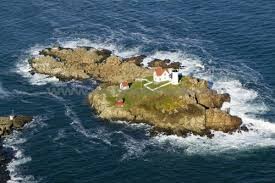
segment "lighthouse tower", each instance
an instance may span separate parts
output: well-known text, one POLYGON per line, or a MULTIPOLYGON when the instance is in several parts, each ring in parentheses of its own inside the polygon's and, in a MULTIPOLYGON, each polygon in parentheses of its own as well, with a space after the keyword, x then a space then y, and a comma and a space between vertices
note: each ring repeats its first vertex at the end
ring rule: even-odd
POLYGON ((10 121, 14 120, 15 116, 14 114, 14 110, 12 110, 12 112, 9 117, 10 121))
POLYGON ((179 72, 177 70, 173 70, 175 71, 172 71, 172 75, 171 84, 176 85, 180 84, 179 83, 179 72))

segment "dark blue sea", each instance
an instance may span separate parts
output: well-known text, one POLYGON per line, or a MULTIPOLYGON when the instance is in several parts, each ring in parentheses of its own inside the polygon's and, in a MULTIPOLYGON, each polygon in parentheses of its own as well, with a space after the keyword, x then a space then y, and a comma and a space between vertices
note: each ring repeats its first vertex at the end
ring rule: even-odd
POLYGON ((124 183, 179 182, 241 182, 250 183, 275 182, 275 40, 275 0, 258 1, 254 0, 184 0, 47 0, 0 0, 0 115, 7 115, 13 110, 18 114, 32 115, 35 119, 21 131, 15 132, 3 141, 4 149, 13 153, 13 157, 7 168, 11 178, 8 182, 76 183, 113 182, 124 183), (148 55, 145 62, 154 58, 169 59, 180 62, 188 67, 193 75, 213 82, 213 89, 225 91, 231 94, 232 102, 223 107, 231 107, 231 114, 240 116, 250 128, 249 132, 226 134, 217 131, 212 139, 193 135, 185 137, 159 135, 150 137, 150 126, 141 124, 137 125, 119 121, 108 122, 100 119, 88 105, 87 96, 98 84, 96 80, 63 82, 40 74, 31 75, 28 59, 38 54, 41 49, 59 44, 65 47, 88 46, 111 49, 115 54, 125 57, 141 54, 148 55), (48 92, 57 89, 62 90, 67 88, 82 92, 67 94, 48 92), (198 65, 201 69, 197 70, 198 65))

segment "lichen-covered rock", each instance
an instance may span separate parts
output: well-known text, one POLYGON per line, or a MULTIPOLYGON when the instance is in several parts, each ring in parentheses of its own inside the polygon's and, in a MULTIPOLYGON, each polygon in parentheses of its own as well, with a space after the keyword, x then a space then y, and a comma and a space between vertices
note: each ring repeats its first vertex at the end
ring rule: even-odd
POLYGON ((204 90, 202 91, 196 92, 196 96, 198 103, 208 108, 221 108, 224 102, 230 102, 230 95, 228 94, 218 94, 216 91, 212 90, 204 90))
POLYGON ((152 74, 151 70, 145 68, 139 67, 133 58, 127 62, 118 56, 112 55, 110 51, 106 50, 98 50, 96 49, 83 47, 71 49, 56 47, 58 48, 51 48, 45 49, 40 52, 40 56, 31 59, 30 62, 31 66, 35 72, 52 76, 54 76, 62 80, 66 80, 75 79, 79 80, 91 78, 91 77, 105 82, 114 83, 119 83, 126 80, 128 81, 132 81, 136 78, 143 76, 148 76, 152 74))
POLYGON ((180 83, 180 85, 181 85, 186 88, 192 90, 196 91, 201 90, 207 90, 209 89, 208 82, 205 80, 200 79, 189 76, 184 76, 180 83))
POLYGON ((206 128, 214 130, 228 132, 233 131, 239 128, 242 123, 242 119, 236 116, 232 116, 229 114, 225 112, 218 109, 209 109, 207 110, 206 111, 206 128))
MULTIPOLYGON (((102 119, 110 119, 108 120, 117 119, 134 120, 135 117, 129 112, 124 110, 124 109, 119 107, 115 107, 107 101, 106 96, 105 94, 101 95, 100 92, 94 92, 88 96, 90 104, 96 109, 99 115, 102 119)), ((98 89, 96 90, 98 91, 98 89)))
POLYGON ((119 83, 126 80, 126 81, 131 82, 135 80, 137 78, 141 78, 145 76, 150 76, 153 72, 149 70, 138 66, 135 63, 131 62, 122 62, 122 58, 115 56, 111 56, 106 60, 106 64, 103 64, 99 65, 97 71, 94 73, 97 73, 98 78, 103 81, 113 83, 119 83))
POLYGON ((15 129, 20 129, 27 123, 31 121, 32 121, 32 117, 26 116, 17 116, 12 120, 10 120, 9 117, 0 117, 0 137, 4 135, 8 135, 9 134, 15 129))
MULTIPOLYGON (((97 112, 101 118, 112 120, 124 120, 132 122, 143 122, 153 126, 154 131, 163 132, 167 134, 171 134, 184 135, 189 132, 201 135, 209 134, 209 130, 219 130, 225 132, 232 131, 238 129, 241 124, 241 120, 224 112, 217 108, 209 108, 199 103, 196 97, 195 91, 178 89, 171 87, 172 95, 170 95, 169 88, 165 88, 165 92, 155 92, 147 91, 147 89, 131 89, 123 92, 119 91, 118 86, 104 86, 100 86, 89 95, 89 100, 91 105, 97 112), (126 96, 125 103, 125 107, 117 107, 114 105, 117 98, 121 98, 126 96)), ((214 92, 213 96, 209 95, 213 99, 222 97, 214 92)), ((218 104, 214 103, 214 105, 222 105, 223 98, 218 100, 218 104)))

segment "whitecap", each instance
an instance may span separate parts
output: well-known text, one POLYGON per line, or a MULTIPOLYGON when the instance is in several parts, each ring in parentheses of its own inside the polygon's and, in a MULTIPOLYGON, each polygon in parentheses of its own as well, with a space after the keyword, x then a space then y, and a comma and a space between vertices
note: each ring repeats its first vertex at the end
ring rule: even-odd
POLYGON ((180 69, 180 73, 181 71, 184 75, 193 74, 193 72, 197 72, 205 69, 203 63, 200 58, 194 55, 183 52, 178 50, 178 51, 171 52, 169 51, 158 51, 154 53, 149 55, 144 59, 143 63, 146 67, 147 66, 149 65, 147 64, 155 59, 163 59, 161 60, 168 59, 172 61, 170 62, 179 62, 184 67, 180 69))
POLYGON ((97 40, 92 41, 87 39, 77 39, 68 41, 64 40, 59 40, 59 43, 61 47, 67 48, 86 47, 92 47, 98 49, 107 49, 111 51, 112 51, 112 53, 118 56, 125 58, 130 57, 136 55, 138 55, 140 51, 140 49, 139 47, 131 48, 127 48, 120 46, 117 45, 113 43, 102 42, 98 42, 97 40))
POLYGON ((144 140, 136 139, 133 137, 124 133, 122 133, 125 138, 125 141, 123 143, 123 147, 124 147, 126 151, 122 156, 121 161, 132 159, 139 158, 143 156, 147 153, 146 148, 150 143, 150 140, 144 140))
MULTIPOLYGON (((27 143, 28 139, 23 137, 22 136, 22 132, 20 131, 14 131, 12 134, 6 137, 5 138, 3 142, 3 147, 6 148, 11 148, 15 153, 13 158, 9 164, 7 166, 8 171, 11 178, 8 182, 9 183, 34 183, 38 182, 33 175, 25 175, 21 173, 20 168, 25 164, 31 161, 33 159, 29 156, 25 155, 24 148, 23 148, 25 143, 27 143)), ((31 128, 32 130, 30 134, 34 133, 33 129, 37 129, 37 125, 39 128, 43 128, 47 125, 43 122, 48 118, 45 116, 35 116, 32 121, 24 126, 24 128, 31 128)))
MULTIPOLYGON (((65 104, 64 103, 65 110, 65 114, 71 121, 70 125, 72 126, 75 131, 92 140, 98 140, 99 140, 108 145, 111 145, 110 138, 110 134, 103 129, 102 128, 98 128, 94 131, 92 132, 84 127, 81 121, 78 117, 77 115, 69 105, 65 104)), ((92 141, 94 142, 96 141, 92 141)))
POLYGON ((10 94, 10 92, 6 90, 3 86, 1 82, 0 83, 0 98, 5 98, 9 96, 10 94))
POLYGON ((152 126, 149 125, 144 123, 132 123, 128 121, 125 121, 118 120, 114 121, 110 121, 110 122, 118 124, 122 124, 128 127, 135 129, 143 129, 147 130, 151 129, 152 126))
POLYGON ((31 157, 27 156, 24 155, 24 150, 19 146, 23 144, 27 141, 25 138, 20 137, 20 136, 19 132, 14 132, 14 134, 5 138, 3 146, 6 148, 11 148, 15 153, 14 157, 11 162, 7 165, 7 170, 9 171, 10 179, 9 181, 8 179, 8 183, 19 183, 36 182, 33 176, 29 175, 22 175, 20 171, 19 170, 22 165, 27 163, 31 161, 31 157))
POLYGON ((53 138, 53 142, 56 142, 62 139, 66 138, 65 129, 59 129, 57 133, 56 137, 53 138))
POLYGON ((33 85, 45 85, 49 83, 55 83, 59 81, 60 80, 55 77, 50 77, 47 75, 35 73, 32 75, 30 72, 32 69, 29 63, 29 58, 34 57, 39 55, 39 51, 47 47, 45 46, 36 45, 28 50, 27 51, 25 56, 19 60, 18 64, 17 62, 15 69, 16 68, 15 72, 19 74, 23 77, 27 79, 28 79, 29 83, 33 85))

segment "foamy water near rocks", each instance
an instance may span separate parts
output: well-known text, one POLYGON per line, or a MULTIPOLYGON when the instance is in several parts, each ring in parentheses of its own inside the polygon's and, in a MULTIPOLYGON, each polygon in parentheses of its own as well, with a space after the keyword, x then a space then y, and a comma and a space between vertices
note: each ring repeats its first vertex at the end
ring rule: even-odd
POLYGON ((6 168, 7 164, 10 162, 12 158, 11 158, 9 153, 2 151, 2 141, 1 137, 4 137, 12 133, 13 130, 18 130, 22 128, 27 123, 32 121, 32 117, 28 116, 14 116, 13 120, 12 118, 11 120, 9 116, 3 116, 5 117, 0 117, 0 176, 0 182, 5 182, 10 179, 10 177, 7 169, 6 168))

